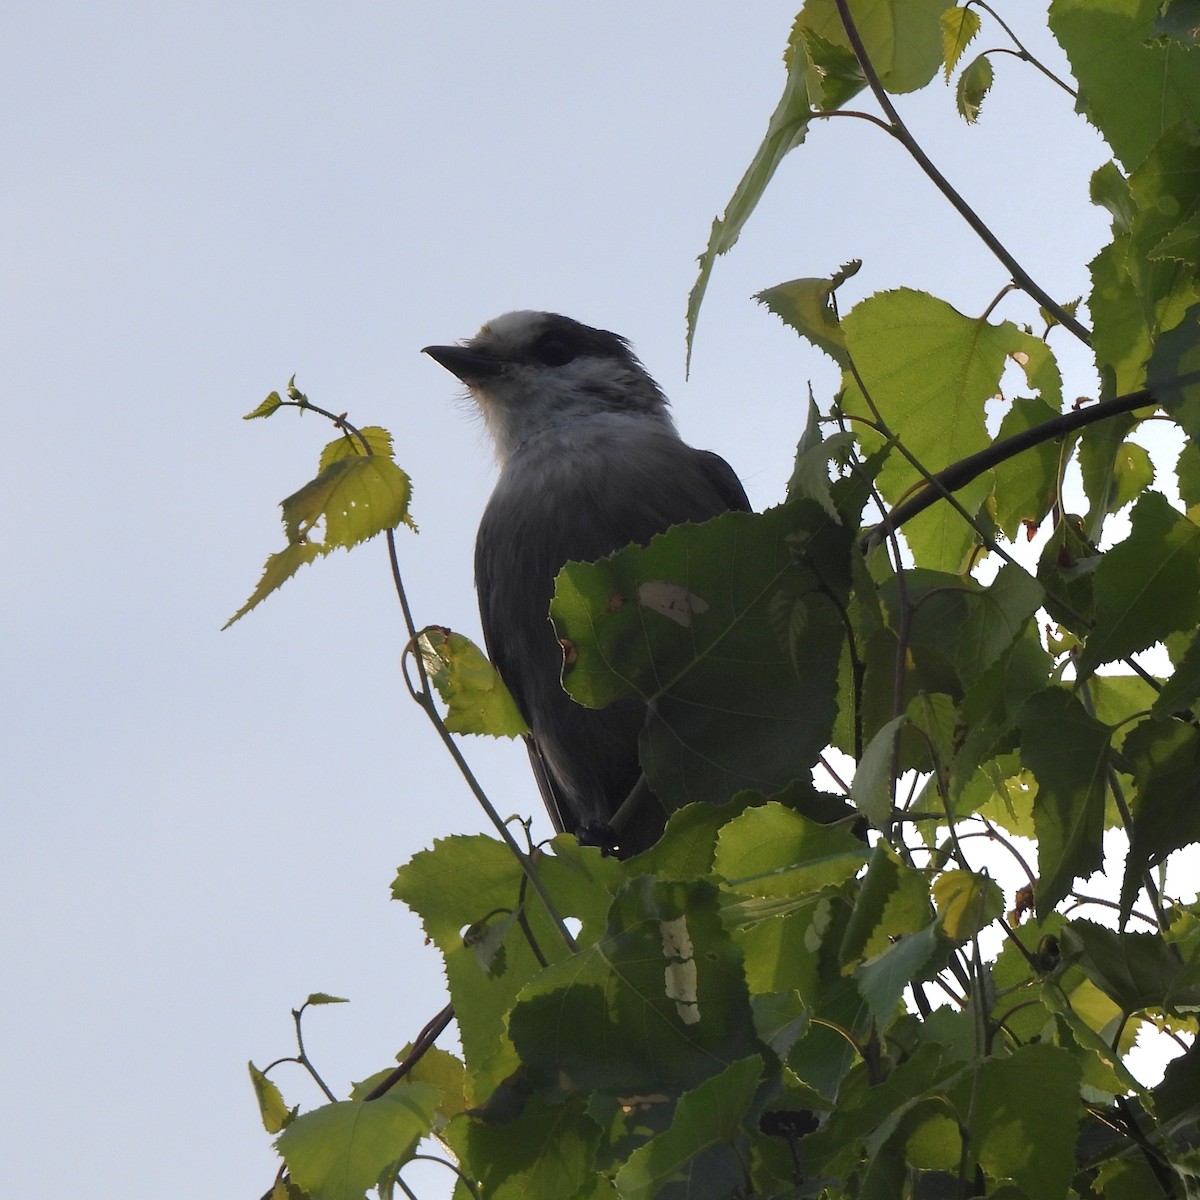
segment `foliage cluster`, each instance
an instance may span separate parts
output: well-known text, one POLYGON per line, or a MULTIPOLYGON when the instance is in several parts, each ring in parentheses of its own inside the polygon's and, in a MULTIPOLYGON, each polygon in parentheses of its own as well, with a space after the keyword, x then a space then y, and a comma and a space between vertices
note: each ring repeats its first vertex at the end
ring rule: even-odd
MULTIPOLYGON (((1168 891, 1167 866, 1200 835, 1200 195, 1200 52, 1193 0, 1054 0, 1047 15, 1076 79, 1054 81, 1108 142, 1114 157, 1092 177, 1092 199, 1112 215, 1112 238, 1091 263, 1092 290, 1079 306, 1050 297, 957 194, 907 129, 891 98, 957 73, 956 104, 967 122, 979 119, 1000 53, 1049 74, 987 3, 925 0, 808 0, 788 38, 786 86, 763 143, 713 231, 689 306, 689 336, 715 259, 731 247, 783 156, 803 143, 812 121, 853 115, 897 139, 1006 266, 1014 282, 975 317, 906 287, 868 297, 840 316, 835 292, 854 269, 768 288, 759 299, 842 367, 840 393, 811 410, 783 505, 684 528, 561 574, 551 615, 571 650, 565 684, 586 705, 637 695, 650 705, 641 758, 654 791, 675 809, 660 844, 622 863, 564 837, 534 848, 494 815, 501 838, 451 836, 413 857, 393 884, 443 956, 462 1055, 434 1047, 448 1009, 386 1070, 312 1112, 290 1110, 266 1072, 251 1068, 264 1119, 283 1159, 274 1198, 340 1200, 409 1193, 402 1169, 433 1136, 451 1153, 459 1197, 866 1197, 1125 1198, 1200 1194, 1200 1053, 1191 1046, 1200 1005, 1200 904, 1168 891), (1066 407, 1054 346, 1074 337, 1091 345, 1102 387, 1091 401, 1066 407), (1157 1029, 1182 1049, 1158 1087, 1146 1088, 1125 1063, 1138 1027, 1157 1029), (1136 437, 1154 421, 1174 423, 1186 443, 1171 484, 1136 437), (1008 896, 993 874, 998 857, 1016 865, 1024 884, 1008 896), (1037 530, 1043 545, 1035 568, 1021 565, 1015 544, 1037 530), (1005 43, 962 64, 984 23, 1005 43), (1079 891, 1101 869, 1116 889, 1107 903, 1079 891), (1108 546, 1105 522, 1127 511, 1127 534, 1108 546), (1158 644, 1167 649, 1157 676, 1137 657, 1158 644), (1067 472, 1078 470, 1083 500, 1072 508, 1067 472), (866 90, 873 112, 847 107, 866 90)), ((408 484, 383 429, 355 430, 334 416, 344 434, 325 451, 317 478, 284 503, 286 541, 246 608, 311 560, 407 521, 408 484)), ((411 688, 490 813, 449 731, 519 735, 520 721, 484 658, 457 633, 416 629, 406 605, 411 688)), ((294 386, 250 414, 314 407, 294 386)))

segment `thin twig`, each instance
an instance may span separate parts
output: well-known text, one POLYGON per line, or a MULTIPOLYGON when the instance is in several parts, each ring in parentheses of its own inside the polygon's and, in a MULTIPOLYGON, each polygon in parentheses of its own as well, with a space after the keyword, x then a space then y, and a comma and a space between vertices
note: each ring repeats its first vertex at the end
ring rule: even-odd
POLYGON ((849 40, 872 93, 890 122, 892 132, 934 184, 950 202, 976 234, 1009 271, 1015 282, 1082 342, 1090 347, 1091 333, 1034 280, 932 162, 905 125, 887 94, 868 56, 857 27, 849 10, 848 0, 834 0, 849 40))
POLYGON ((364 1101, 373 1101, 384 1095, 411 1071, 453 1019, 455 1014, 453 1005, 449 1004, 425 1025, 413 1043, 412 1048, 404 1060, 364 1097, 364 1101))

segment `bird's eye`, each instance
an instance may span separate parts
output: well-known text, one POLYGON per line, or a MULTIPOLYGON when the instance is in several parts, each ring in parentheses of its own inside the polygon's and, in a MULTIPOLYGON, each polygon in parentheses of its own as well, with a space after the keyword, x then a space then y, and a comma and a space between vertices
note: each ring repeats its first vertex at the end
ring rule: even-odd
POLYGON ((534 347, 534 355, 539 361, 548 366, 555 367, 562 366, 570 362, 574 358, 576 353, 575 349, 561 339, 550 335, 539 340, 534 347))

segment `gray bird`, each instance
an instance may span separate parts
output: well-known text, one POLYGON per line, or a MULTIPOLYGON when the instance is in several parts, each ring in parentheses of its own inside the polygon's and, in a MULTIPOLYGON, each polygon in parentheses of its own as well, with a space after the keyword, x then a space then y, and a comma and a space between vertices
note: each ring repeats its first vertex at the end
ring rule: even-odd
POLYGON ((642 777, 637 748, 647 709, 638 701, 623 701, 595 711, 575 703, 562 686, 563 652, 548 615, 555 576, 567 561, 595 561, 631 543, 645 544, 674 524, 703 521, 728 510, 750 510, 744 490, 732 468, 715 453, 691 448, 681 440, 667 411, 667 399, 622 337, 555 314, 520 310, 495 318, 462 345, 425 347, 424 352, 463 381, 478 406, 493 440, 501 471, 477 533, 474 572, 487 651, 531 730, 528 746, 538 786, 555 826, 624 856, 644 849, 660 837, 666 815, 642 777), (609 823, 636 786, 640 792, 614 832, 609 823))

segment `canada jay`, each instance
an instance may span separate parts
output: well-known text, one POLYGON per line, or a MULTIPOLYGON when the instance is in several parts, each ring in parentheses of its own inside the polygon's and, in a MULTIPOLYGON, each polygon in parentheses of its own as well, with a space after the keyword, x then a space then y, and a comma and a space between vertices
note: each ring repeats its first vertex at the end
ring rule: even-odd
POLYGON ((730 466, 716 454, 691 448, 681 440, 668 413, 666 398, 622 337, 555 314, 520 310, 494 319, 462 345, 426 347, 424 351, 463 382, 478 405, 495 445, 501 472, 477 532, 475 574, 485 645, 531 731, 528 747, 539 787, 555 826, 625 855, 643 850, 660 836, 666 815, 641 778, 637 742, 647 714, 644 704, 627 699, 595 711, 575 703, 562 687, 563 651, 548 616, 555 576, 567 561, 595 561, 631 543, 645 544, 673 524, 703 521, 730 509, 750 510, 744 489, 730 466), (609 823, 636 785, 640 793, 614 832, 609 823))

